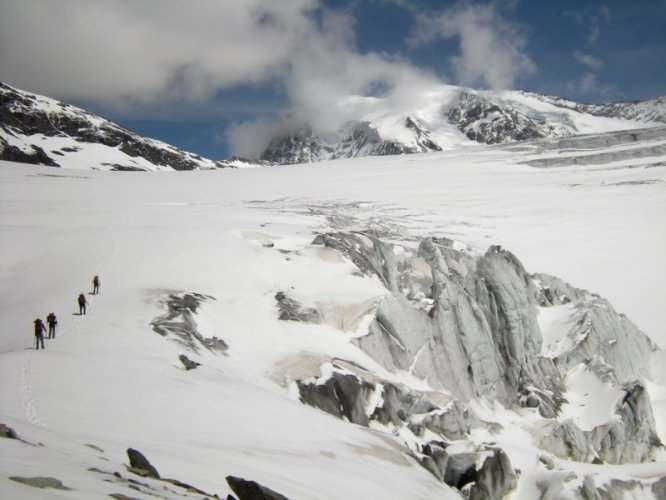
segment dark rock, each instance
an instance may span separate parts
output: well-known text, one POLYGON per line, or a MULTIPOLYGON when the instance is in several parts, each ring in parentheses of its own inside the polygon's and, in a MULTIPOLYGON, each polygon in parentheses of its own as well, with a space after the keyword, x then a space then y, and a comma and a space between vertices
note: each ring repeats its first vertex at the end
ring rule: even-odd
POLYGON ((465 92, 462 92, 456 105, 450 109, 447 115, 448 121, 454 125, 470 139, 480 143, 493 144, 542 138, 550 136, 552 131, 547 125, 539 123, 527 115, 507 105, 500 106, 478 95, 465 92))
POLYGON ((449 456, 446 452, 446 442, 431 441, 423 445, 421 449, 421 454, 417 458, 420 464, 440 481, 445 482, 449 456))
POLYGON ((238 500, 288 500, 286 497, 256 482, 232 476, 227 476, 226 480, 230 487, 238 497, 238 500))
POLYGON ((160 479, 160 475, 157 471, 141 452, 131 448, 127 448, 127 453, 130 463, 130 471, 134 472, 143 477, 148 477, 160 479))
POLYGON ((213 352, 225 353, 229 346, 221 339, 214 337, 203 337, 198 330, 194 316, 201 303, 210 300, 216 300, 212 297, 196 293, 182 293, 180 294, 170 294, 164 301, 168 312, 152 321, 151 328, 157 333, 165 337, 172 338, 180 344, 198 354, 201 347, 213 352))
POLYGON ((445 442, 428 442, 421 450, 422 457, 418 457, 421 464, 441 481, 459 490, 464 491, 466 497, 475 500, 493 500, 502 498, 517 485, 517 479, 507 455, 501 449, 484 446, 478 447, 470 442, 469 447, 450 452, 451 448, 445 442))
POLYGON ((187 371, 194 369, 201 365, 199 363, 189 359, 186 355, 182 354, 179 357, 179 359, 184 366, 187 371))
POLYGON ((260 161, 268 162, 276 164, 293 164, 308 163, 319 160, 326 148, 320 138, 316 136, 310 127, 306 126, 285 135, 274 138, 265 150, 260 157, 260 161))
POLYGON ((352 374, 347 374, 336 371, 331 377, 323 383, 315 383, 311 384, 301 381, 297 382, 299 389, 301 402, 317 407, 339 418, 345 418, 350 422, 366 426, 368 425, 368 417, 365 412, 365 404, 374 386, 364 381, 352 374))
POLYGON ((63 484, 60 480, 50 477, 32 477, 10 476, 9 479, 26 485, 38 488, 50 488, 60 490, 65 490, 70 491, 73 489, 63 485, 63 484))
POLYGON ((666 476, 659 478, 656 482, 654 482, 651 488, 653 494, 655 498, 659 499, 659 498, 663 499, 666 498, 666 476))
POLYGON ((553 276, 543 273, 537 273, 532 276, 537 286, 537 302, 539 306, 546 307, 566 304, 584 298, 589 292, 576 288, 553 276))
POLYGON ((410 115, 405 118, 404 127, 413 134, 415 145, 408 145, 396 140, 382 138, 377 130, 370 122, 362 121, 348 123, 335 132, 326 134, 329 139, 325 140, 308 125, 297 127, 285 134, 275 137, 261 155, 261 161, 269 162, 273 164, 285 164, 308 163, 330 159, 349 158, 363 156, 374 156, 397 155, 433 151, 441 151, 441 147, 434 138, 430 130, 415 117, 410 115))
POLYGON ((18 436, 15 431, 11 428, 4 424, 0 423, 0 437, 12 439, 18 439, 18 436))
POLYGON ((191 485, 175 479, 162 479, 162 481, 166 482, 183 489, 190 493, 198 494, 206 497, 207 498, 216 498, 214 499, 220 498, 215 494, 211 494, 204 491, 191 485))
POLYGON ((420 152, 438 151, 442 151, 441 147, 432 136, 432 133, 427 129, 425 125, 413 116, 409 115, 405 122, 405 126, 414 133, 418 144, 422 151, 420 152))
POLYGON ((469 500, 491 500, 504 498, 507 493, 516 487, 517 483, 517 478, 511 466, 510 460, 504 451, 498 448, 490 450, 492 454, 484 459, 480 468, 476 473, 476 478, 473 485, 470 490, 469 500))
POLYGON ((30 146, 29 151, 24 151, 13 145, 8 144, 4 139, 0 138, 0 160, 22 163, 51 166, 55 167, 59 166, 43 149, 37 146, 33 145, 30 146))
POLYGON ((279 314, 278 319, 285 321, 293 321, 309 323, 321 323, 322 321, 321 315, 317 309, 305 307, 294 299, 289 298, 284 292, 280 291, 275 294, 275 299, 277 303, 279 314))
MULTIPOLYGON (((155 165, 171 167, 176 170, 192 170, 200 167, 203 159, 199 156, 140 136, 113 123, 94 116, 81 109, 61 103, 57 103, 62 111, 54 111, 52 106, 47 110, 39 106, 38 96, 11 87, 0 82, 0 132, 16 137, 39 134, 49 137, 58 137, 69 138, 80 143, 95 143, 118 149, 131 157, 140 157, 155 165)), ((37 146, 32 146, 34 153, 26 153, 15 147, 8 145, 4 139, 0 139, 0 159, 28 163, 59 166, 47 153, 37 146)), ((124 165, 122 169, 132 168, 132 165, 124 165)), ((60 152, 68 152, 68 148, 63 148, 60 152)))

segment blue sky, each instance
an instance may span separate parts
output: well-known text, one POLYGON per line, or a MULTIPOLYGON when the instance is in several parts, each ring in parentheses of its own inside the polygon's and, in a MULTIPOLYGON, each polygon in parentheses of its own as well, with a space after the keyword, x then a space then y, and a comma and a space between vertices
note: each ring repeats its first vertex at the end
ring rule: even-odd
POLYGON ((666 4, 664 0, 541 1, 531 0, 461 1, 409 0, 107 0, 0 0, 0 80, 20 88, 48 95, 84 107, 144 135, 154 137, 214 159, 251 151, 274 132, 276 117, 288 115, 333 124, 344 118, 332 111, 343 95, 380 93, 404 97, 412 87, 436 81, 479 88, 520 88, 586 102, 641 100, 666 94, 666 4))

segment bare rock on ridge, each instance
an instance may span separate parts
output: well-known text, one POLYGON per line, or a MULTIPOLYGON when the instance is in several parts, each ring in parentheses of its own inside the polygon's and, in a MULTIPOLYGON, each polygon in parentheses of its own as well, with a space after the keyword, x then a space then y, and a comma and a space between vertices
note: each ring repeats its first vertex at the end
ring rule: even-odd
POLYGON ((238 500, 289 500, 285 496, 257 483, 257 482, 233 476, 226 476, 227 483, 238 497, 238 500))
POLYGON ((157 479, 160 479, 160 475, 155 468, 142 453, 137 450, 128 447, 127 453, 130 463, 130 471, 135 473, 143 477, 149 477, 157 479))

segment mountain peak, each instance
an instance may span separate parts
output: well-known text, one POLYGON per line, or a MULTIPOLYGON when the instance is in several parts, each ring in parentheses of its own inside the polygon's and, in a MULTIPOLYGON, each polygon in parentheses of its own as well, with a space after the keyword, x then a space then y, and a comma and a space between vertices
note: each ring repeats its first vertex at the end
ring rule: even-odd
POLYGON ((390 104, 332 131, 319 131, 308 125, 275 137, 261 155, 262 159, 277 163, 304 163, 339 158, 348 158, 361 156, 405 154, 438 151, 476 144, 497 144, 545 138, 558 138, 584 133, 597 133, 643 127, 647 124, 666 123, 666 97, 643 102, 596 105, 579 104, 563 99, 522 91, 483 91, 447 86, 425 95, 412 111, 405 111, 404 107, 391 108, 390 104))
POLYGON ((160 141, 142 137, 114 123, 74 106, 43 96, 23 91, 0 82, 0 159, 35 164, 105 170, 185 170, 214 168, 223 166, 193 153, 183 151, 160 141))

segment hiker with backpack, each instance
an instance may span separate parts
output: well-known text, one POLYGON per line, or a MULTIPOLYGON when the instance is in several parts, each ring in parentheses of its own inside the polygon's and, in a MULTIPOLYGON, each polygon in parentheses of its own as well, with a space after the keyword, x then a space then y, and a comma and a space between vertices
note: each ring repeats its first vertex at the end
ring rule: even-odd
POLYGON ((57 323, 57 319, 55 314, 52 311, 47 317, 48 329, 48 333, 47 338, 55 338, 55 332, 57 323))
POLYGON ((95 275, 93 279, 93 295, 96 294, 100 293, 99 292, 100 281, 98 275, 95 275))
POLYGON ((42 349, 45 349, 44 340, 44 333, 46 329, 41 319, 37 318, 34 322, 35 327, 34 331, 35 337, 35 345, 36 345, 35 349, 39 350, 39 346, 41 342, 42 349))
POLYGON ((79 315, 85 315, 86 313, 86 305, 88 305, 88 303, 83 292, 81 292, 77 300, 78 300, 79 310, 79 315))

